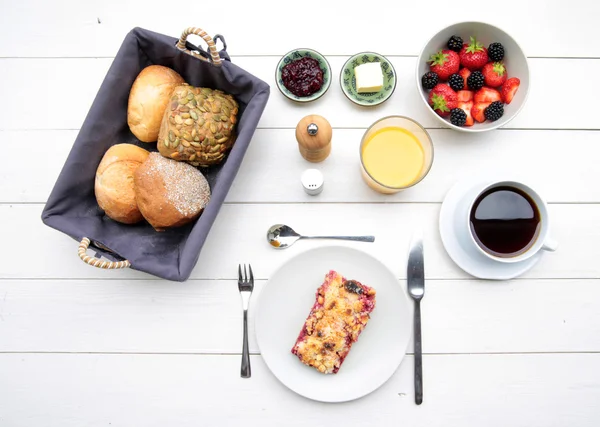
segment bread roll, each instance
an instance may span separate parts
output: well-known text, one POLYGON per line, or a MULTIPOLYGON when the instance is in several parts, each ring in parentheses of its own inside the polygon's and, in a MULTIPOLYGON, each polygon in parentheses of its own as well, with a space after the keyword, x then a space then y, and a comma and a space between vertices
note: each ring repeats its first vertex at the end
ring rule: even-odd
POLYGON ((207 181, 200 171, 189 164, 168 159, 158 153, 152 152, 145 163, 136 170, 134 178, 137 204, 144 218, 158 231, 162 231, 166 228, 182 226, 196 219, 204 209, 210 200, 210 189, 207 181))
POLYGON ((234 144, 236 137, 234 129, 239 108, 235 99, 230 95, 218 90, 207 88, 194 87, 185 84, 175 88, 172 93, 170 105, 166 108, 160 129, 157 145, 158 149, 162 155, 179 161, 186 161, 195 166, 209 166, 219 164, 234 144))
POLYGON ((128 124, 132 132, 140 141, 147 142, 153 142, 157 141, 159 131, 162 119, 174 88, 180 84, 184 83, 184 79, 175 71, 167 67, 156 65, 151 65, 142 70, 134 82, 130 92, 128 106, 128 124))
POLYGON ((97 168, 95 182, 95 193, 98 204, 105 214, 114 220, 122 223, 131 224, 141 221, 143 218, 137 206, 134 188, 134 173, 143 162, 147 159, 149 152, 137 146, 130 144, 118 144, 111 147, 105 154, 97 168))

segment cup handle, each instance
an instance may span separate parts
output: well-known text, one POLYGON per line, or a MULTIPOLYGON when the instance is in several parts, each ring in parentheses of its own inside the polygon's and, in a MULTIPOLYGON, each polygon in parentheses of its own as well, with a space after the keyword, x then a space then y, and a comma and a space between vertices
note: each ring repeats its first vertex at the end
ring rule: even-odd
POLYGON ((543 251, 544 250, 553 252, 554 251, 558 248, 558 242, 553 239, 549 237, 547 237, 542 246, 543 251))

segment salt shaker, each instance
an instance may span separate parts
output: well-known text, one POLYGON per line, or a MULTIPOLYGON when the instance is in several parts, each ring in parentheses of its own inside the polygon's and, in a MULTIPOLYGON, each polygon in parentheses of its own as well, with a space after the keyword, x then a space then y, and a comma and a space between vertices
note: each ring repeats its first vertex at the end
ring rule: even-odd
POLYGON ((308 169, 301 175, 301 182, 304 189, 307 194, 315 196, 321 193, 323 189, 324 183, 324 178, 322 172, 316 169, 308 169))
POLYGON ((325 160, 329 155, 331 151, 332 128, 329 122, 323 117, 319 115, 309 115, 300 120, 296 128, 296 137, 301 155, 308 161, 316 163, 325 160))

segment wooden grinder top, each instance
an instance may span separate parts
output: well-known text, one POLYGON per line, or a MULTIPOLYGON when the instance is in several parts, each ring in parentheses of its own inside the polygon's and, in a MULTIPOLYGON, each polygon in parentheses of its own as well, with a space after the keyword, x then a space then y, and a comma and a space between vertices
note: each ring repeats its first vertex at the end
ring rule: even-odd
POLYGON ((301 155, 307 160, 311 162, 320 162, 326 159, 329 155, 331 151, 332 128, 329 122, 323 117, 319 115, 309 115, 300 120, 296 128, 296 138, 298 142, 301 155))

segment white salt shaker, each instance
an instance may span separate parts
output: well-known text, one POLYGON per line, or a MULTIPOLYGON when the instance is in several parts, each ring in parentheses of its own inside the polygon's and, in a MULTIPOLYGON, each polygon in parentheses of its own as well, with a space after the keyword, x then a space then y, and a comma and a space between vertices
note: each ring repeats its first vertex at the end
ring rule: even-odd
POLYGON ((324 179, 323 175, 319 170, 315 169, 308 169, 303 172, 301 178, 301 182, 304 189, 307 194, 312 195, 317 195, 322 192, 324 183, 324 179))

